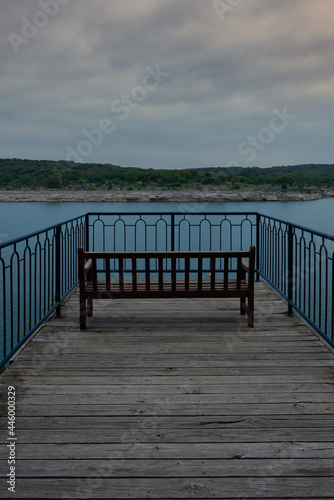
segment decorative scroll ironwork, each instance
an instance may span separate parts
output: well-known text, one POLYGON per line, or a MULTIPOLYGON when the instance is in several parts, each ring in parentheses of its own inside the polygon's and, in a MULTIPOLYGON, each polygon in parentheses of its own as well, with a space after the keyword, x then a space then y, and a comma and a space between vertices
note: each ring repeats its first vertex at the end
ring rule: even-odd
POLYGON ((87 239, 90 251, 171 251, 178 250, 182 251, 193 250, 246 250, 256 241, 256 213, 230 213, 226 214, 218 213, 196 213, 183 214, 175 213, 128 213, 124 214, 108 213, 90 213, 86 215, 88 231, 87 239))

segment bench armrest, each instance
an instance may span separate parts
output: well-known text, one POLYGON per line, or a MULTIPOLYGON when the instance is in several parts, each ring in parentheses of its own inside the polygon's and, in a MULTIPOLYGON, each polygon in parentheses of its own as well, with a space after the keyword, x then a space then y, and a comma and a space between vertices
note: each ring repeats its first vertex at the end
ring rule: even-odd
POLYGON ((91 270, 92 266, 92 259, 90 259, 85 263, 84 268, 84 273, 85 275, 91 270))
POLYGON ((85 282, 86 276, 89 272, 93 270, 93 259, 91 258, 86 261, 88 262, 85 262, 84 251, 82 247, 78 247, 78 274, 80 285, 80 287, 85 286, 84 284, 85 282))
POLYGON ((241 267, 247 272, 249 272, 249 264, 243 257, 241 260, 241 267))

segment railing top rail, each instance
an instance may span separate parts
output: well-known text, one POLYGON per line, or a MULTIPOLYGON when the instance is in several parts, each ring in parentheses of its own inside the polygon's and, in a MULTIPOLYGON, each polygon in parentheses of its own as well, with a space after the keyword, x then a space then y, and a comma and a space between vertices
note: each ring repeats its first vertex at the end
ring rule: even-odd
POLYGON ((303 231, 306 231, 320 237, 328 239, 332 241, 334 241, 334 235, 330 235, 326 233, 312 229, 302 225, 297 224, 281 219, 268 215, 260 213, 258 213, 258 216, 273 220, 280 223, 299 229, 303 231))
POLYGON ((0 250, 9 246, 19 243, 23 241, 34 237, 52 230, 58 227, 83 218, 86 214, 84 214, 61 222, 47 227, 24 235, 17 238, 6 241, 0 244, 0 250))
POLYGON ((180 211, 176 212, 169 211, 141 212, 130 212, 119 211, 115 212, 89 212, 85 215, 89 216, 110 215, 129 215, 133 216, 138 215, 179 215, 177 216, 192 215, 204 216, 209 215, 231 215, 256 216, 258 212, 233 212, 227 211, 205 212, 197 212, 199 211, 191 212, 184 212, 180 211))

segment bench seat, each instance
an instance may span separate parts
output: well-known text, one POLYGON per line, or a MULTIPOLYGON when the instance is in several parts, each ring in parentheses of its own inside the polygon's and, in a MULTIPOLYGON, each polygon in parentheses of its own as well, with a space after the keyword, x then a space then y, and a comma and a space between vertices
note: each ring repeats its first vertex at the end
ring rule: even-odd
POLYGON ((237 280, 229 280, 229 285, 228 289, 224 289, 224 280, 215 280, 215 289, 211 289, 211 284, 210 280, 202 280, 202 289, 199 289, 197 280, 189 280, 189 288, 185 289, 185 280, 177 280, 175 289, 172 288, 172 280, 167 280, 163 282, 163 289, 160 289, 158 280, 154 280, 150 281, 150 289, 146 290, 146 282, 142 280, 137 282, 137 289, 133 290, 132 281, 124 281, 122 288, 117 281, 110 281, 108 288, 105 281, 97 281, 97 285, 95 288, 92 281, 86 281, 85 288, 86 296, 90 296, 93 298, 134 298, 147 297, 149 292, 150 298, 174 298, 176 292, 178 297, 202 297, 204 292, 208 296, 233 297, 248 296, 248 282, 242 279, 238 286, 237 280))

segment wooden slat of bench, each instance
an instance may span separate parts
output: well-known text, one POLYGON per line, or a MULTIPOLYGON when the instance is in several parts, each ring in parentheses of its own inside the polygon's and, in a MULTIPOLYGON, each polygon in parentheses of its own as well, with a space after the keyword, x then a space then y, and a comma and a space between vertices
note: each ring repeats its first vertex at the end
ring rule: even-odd
POLYGON ((203 264, 203 260, 204 259, 200 258, 198 260, 198 289, 201 290, 202 288, 202 282, 203 264))
POLYGON ((228 274, 229 266, 229 259, 226 255, 224 258, 224 287, 227 291, 229 284, 229 278, 228 274))
POLYGON ((163 290, 164 286, 163 273, 163 258, 161 257, 160 256, 158 260, 158 264, 159 282, 159 289, 162 290, 163 290))
POLYGON ((215 288, 215 284, 216 278, 215 280, 216 272, 216 261, 215 257, 211 257, 210 261, 211 275, 211 290, 214 290, 215 288))
POLYGON ((238 257, 237 260, 237 289, 240 285, 242 277, 241 272, 242 271, 241 264, 241 257, 238 257))
POLYGON ((186 257, 185 260, 185 289, 188 290, 189 290, 190 280, 190 258, 186 257))
POLYGON ((150 258, 146 257, 148 258, 145 258, 145 274, 146 290, 149 291, 150 289, 150 258))
POLYGON ((176 266, 176 258, 174 257, 171 258, 172 262, 171 270, 172 278, 172 290, 176 290, 176 266))
POLYGON ((97 286, 97 264, 96 259, 92 259, 92 267, 91 271, 93 278, 93 287, 96 288, 97 286))
POLYGON ((109 290, 110 290, 110 259, 107 258, 105 262, 106 274, 106 289, 109 290))
POLYGON ((137 260, 136 258, 132 258, 132 287, 135 292, 137 289, 137 260))
POLYGON ((124 269, 123 258, 119 258, 118 260, 119 264, 119 286, 120 290, 123 290, 124 284, 124 269))
MULTIPOLYGON (((202 288, 199 290, 197 280, 189 280, 188 287, 185 280, 176 280, 175 284, 170 280, 164 280, 164 286, 162 289, 158 280, 150 280, 150 289, 147 291, 146 284, 146 280, 138 280, 136 290, 134 290, 132 281, 125 280, 122 287, 120 287, 119 281, 110 281, 108 289, 112 293, 126 292, 133 291, 134 295, 137 292, 148 291, 147 296, 149 297, 151 291, 174 291, 178 292, 183 290, 192 292, 195 291, 203 292, 204 295, 208 291, 223 291, 227 293, 232 290, 235 291, 241 291, 248 290, 248 281, 242 280, 238 285, 237 280, 229 280, 229 287, 226 291, 224 280, 216 280, 214 290, 211 286, 211 280, 202 280, 202 288)), ((97 287, 93 287, 93 282, 86 282, 86 292, 89 293, 95 290, 101 292, 107 289, 104 279, 103 281, 97 281, 97 287)))

